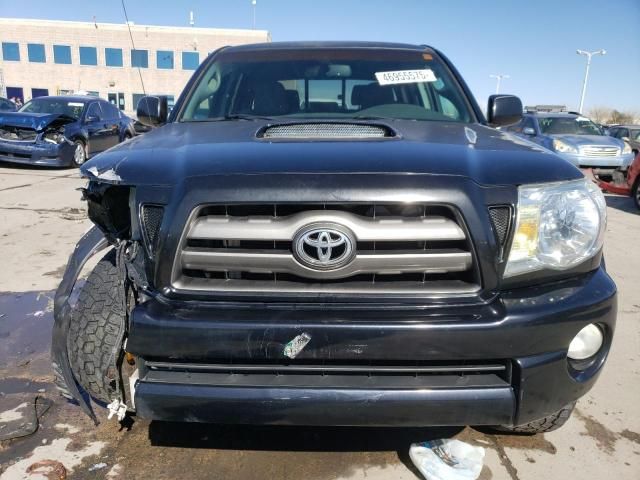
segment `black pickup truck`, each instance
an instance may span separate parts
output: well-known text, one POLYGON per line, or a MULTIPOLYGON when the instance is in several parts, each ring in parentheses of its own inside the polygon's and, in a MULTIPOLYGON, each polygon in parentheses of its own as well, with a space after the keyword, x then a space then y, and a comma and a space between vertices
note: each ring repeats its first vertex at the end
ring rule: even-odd
POLYGON ((164 97, 144 97, 138 105, 138 120, 157 128, 94 158, 81 167, 89 181, 84 193, 94 227, 79 241, 56 295, 52 355, 59 388, 96 419, 83 390, 121 419, 130 411, 145 419, 245 424, 383 426, 484 425, 517 432, 541 432, 559 427, 569 416, 575 402, 593 386, 608 355, 616 318, 616 287, 605 270, 602 251, 607 209, 601 192, 570 163, 539 146, 494 128, 521 120, 521 100, 511 95, 490 96, 486 119, 457 70, 441 52, 426 46, 379 43, 276 43, 221 48, 198 68, 169 116, 164 97), (76 303, 69 301, 81 268, 93 254, 109 248, 82 286, 76 303))

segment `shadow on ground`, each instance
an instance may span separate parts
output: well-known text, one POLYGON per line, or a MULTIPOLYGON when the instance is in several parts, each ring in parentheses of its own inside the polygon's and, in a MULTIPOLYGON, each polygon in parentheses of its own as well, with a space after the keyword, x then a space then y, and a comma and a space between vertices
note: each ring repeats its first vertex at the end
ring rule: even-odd
POLYGON ((640 210, 636 207, 634 201, 631 197, 627 197, 616 195, 610 195, 608 194, 604 196, 608 207, 616 209, 625 212, 635 214, 640 214, 640 210))
POLYGON ((419 477, 419 473, 415 468, 409 457, 409 448, 411 444, 435 439, 450 438, 460 433, 465 428, 459 427, 421 428, 327 427, 261 426, 234 425, 225 426, 189 423, 151 422, 149 426, 149 440, 153 446, 173 447, 195 449, 233 450, 271 452, 327 452, 340 453, 363 452, 396 452, 398 459, 411 471, 419 477))

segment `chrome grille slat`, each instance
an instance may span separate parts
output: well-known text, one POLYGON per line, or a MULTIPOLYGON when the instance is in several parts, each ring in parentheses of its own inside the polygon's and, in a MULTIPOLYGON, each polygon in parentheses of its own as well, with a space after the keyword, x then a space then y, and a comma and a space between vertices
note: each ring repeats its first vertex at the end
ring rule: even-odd
POLYGON ((403 282, 378 282, 374 284, 370 282, 360 282, 331 284, 282 281, 230 280, 219 280, 183 277, 174 282, 174 287, 182 291, 201 293, 219 292, 223 294, 244 293, 273 296, 285 293, 317 295, 374 295, 380 292, 392 294, 415 295, 426 294, 436 296, 462 296, 476 294, 480 289, 478 285, 455 280, 438 282, 428 282, 424 283, 407 281, 403 282))
POLYGON ((318 298, 327 295, 365 295, 383 292, 396 295, 469 296, 480 292, 479 278, 470 241, 459 217, 451 207, 397 203, 391 204, 259 204, 202 205, 193 212, 183 233, 173 266, 172 285, 179 292, 201 294, 206 292, 223 295, 244 294, 263 297, 302 294, 318 298), (325 269, 301 257, 300 240, 307 232, 336 227, 348 232, 353 250, 347 261, 325 269))
POLYGON ((617 157, 620 153, 620 149, 617 147, 606 147, 590 146, 586 146, 579 149, 581 155, 589 157, 617 157))
POLYGON ((188 239, 209 239, 213 238, 231 240, 291 240, 297 231, 304 226, 311 223, 336 222, 350 229, 359 241, 412 241, 465 240, 465 235, 461 228, 452 220, 442 217, 411 218, 393 217, 384 217, 379 219, 362 217, 347 212, 318 210, 309 211, 284 217, 253 216, 246 217, 207 216, 196 219, 188 235, 188 239))
POLYGON ((288 273, 309 278, 328 279, 340 279, 363 273, 388 274, 395 274, 406 272, 443 273, 464 271, 471 267, 471 253, 460 250, 403 252, 399 253, 382 253, 366 252, 358 253, 353 261, 347 265, 336 270, 323 272, 310 269, 300 264, 290 252, 231 250, 212 250, 189 248, 182 252, 182 264, 186 269, 201 270, 245 271, 257 273, 288 273))

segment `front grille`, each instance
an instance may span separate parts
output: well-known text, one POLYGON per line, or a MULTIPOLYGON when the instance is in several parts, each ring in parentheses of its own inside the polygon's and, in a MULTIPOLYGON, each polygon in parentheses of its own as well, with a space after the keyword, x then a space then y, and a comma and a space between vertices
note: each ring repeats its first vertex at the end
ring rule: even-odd
POLYGON ((4 151, 0 150, 0 156, 3 156, 11 158, 19 158, 30 159, 32 154, 28 154, 13 152, 4 151))
MULTIPOLYGON (((262 205, 216 205, 201 207, 193 214, 185 230, 173 268, 173 286, 179 290, 226 293, 241 292, 259 294, 356 294, 384 292, 407 294, 475 294, 479 289, 479 281, 475 265, 472 247, 464 226, 454 210, 448 207, 412 204, 361 204, 347 205, 325 204, 266 204, 262 205), (300 233, 316 227, 320 232, 329 227, 344 231, 353 251, 352 255, 333 268, 309 263, 302 259, 300 233)), ((327 251, 305 244, 305 248, 318 258, 327 251)), ((340 246, 333 250, 341 253, 340 246)))
POLYGON ((159 233, 164 211, 163 207, 154 205, 143 205, 141 211, 142 224, 146 242, 150 255, 154 255, 157 247, 157 242, 159 237, 159 233))
POLYGON ((620 153, 620 149, 617 147, 608 147, 588 146, 580 147, 580 154, 587 157, 601 158, 602 157, 617 157, 620 153))
POLYGON ((275 382, 283 385, 296 384, 296 386, 346 386, 355 387, 373 384, 389 388, 421 386, 421 379, 440 380, 446 384, 453 384, 462 387, 471 387, 481 380, 510 384, 512 380, 511 364, 507 361, 477 362, 367 362, 313 361, 297 360, 291 363, 260 362, 244 363, 182 363, 145 360, 145 367, 152 372, 187 372, 191 383, 197 384, 199 381, 227 383, 248 386, 271 385, 275 382))
POLYGON ((489 207, 489 211, 492 225, 500 246, 503 248, 507 240, 511 223, 511 208, 508 206, 497 206, 493 207, 489 207))
POLYGON ((270 126, 263 130, 259 135, 263 138, 369 138, 390 137, 394 136, 391 130, 383 126, 360 124, 336 123, 305 123, 303 124, 290 124, 270 126))
POLYGON ((30 142, 35 142, 37 135, 36 130, 23 128, 8 126, 0 126, 0 139, 5 140, 13 141, 30 142))

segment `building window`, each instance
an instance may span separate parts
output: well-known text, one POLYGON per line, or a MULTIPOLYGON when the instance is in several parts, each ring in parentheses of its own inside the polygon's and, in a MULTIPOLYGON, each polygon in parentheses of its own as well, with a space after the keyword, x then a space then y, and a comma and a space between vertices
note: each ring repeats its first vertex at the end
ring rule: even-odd
POLYGON ((131 49, 131 66, 141 68, 148 68, 148 50, 141 50, 131 49))
POLYGON ((13 87, 7 86, 6 89, 6 94, 9 99, 17 102, 19 99, 19 103, 22 104, 24 103, 24 99, 23 88, 21 87, 13 87))
POLYGON ((196 70, 199 65, 199 52, 182 52, 182 70, 196 70))
POLYGON ((27 46, 29 62, 36 63, 45 63, 46 61, 45 48, 43 44, 28 44, 27 46))
POLYGON ((157 51, 157 69, 174 69, 174 55, 173 51, 157 51))
POLYGON ((80 65, 97 66, 97 49, 94 47, 79 47, 80 65))
POLYGON ((140 100, 144 95, 145 94, 137 93, 133 93, 132 96, 132 101, 133 99, 132 105, 133 103, 133 109, 136 110, 137 108, 138 103, 140 100))
POLYGON ((20 61, 19 44, 17 43, 6 42, 2 42, 2 46, 3 60, 8 61, 20 61))
POLYGON ((70 46, 60 45, 53 45, 54 63, 59 64, 72 64, 71 55, 71 50, 70 46))
POLYGON ((105 48, 105 62, 106 66, 113 67, 123 67, 123 54, 122 49, 116 48, 105 48))
POLYGON ((36 98, 44 96, 48 96, 48 93, 49 95, 48 89, 36 88, 32 88, 32 98, 36 98))
POLYGON ((112 104, 116 106, 121 110, 125 110, 125 98, 124 93, 108 93, 108 101, 112 104))

